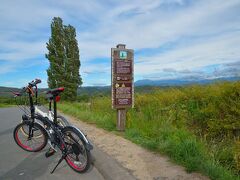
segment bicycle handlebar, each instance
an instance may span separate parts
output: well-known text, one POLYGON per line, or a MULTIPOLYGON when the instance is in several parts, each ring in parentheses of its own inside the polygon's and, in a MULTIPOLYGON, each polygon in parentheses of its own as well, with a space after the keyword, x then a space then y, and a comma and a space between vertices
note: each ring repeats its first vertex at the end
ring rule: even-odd
POLYGON ((28 83, 30 87, 33 87, 42 82, 41 81, 40 79, 35 79, 35 82, 34 80, 29 83, 28 83))
POLYGON ((27 86, 22 88, 23 89, 19 92, 14 92, 12 93, 16 96, 14 97, 18 96, 22 96, 22 94, 26 92, 26 90, 30 88, 35 87, 37 88, 37 84, 41 83, 41 80, 40 79, 36 79, 34 80, 30 82, 29 82, 27 86))

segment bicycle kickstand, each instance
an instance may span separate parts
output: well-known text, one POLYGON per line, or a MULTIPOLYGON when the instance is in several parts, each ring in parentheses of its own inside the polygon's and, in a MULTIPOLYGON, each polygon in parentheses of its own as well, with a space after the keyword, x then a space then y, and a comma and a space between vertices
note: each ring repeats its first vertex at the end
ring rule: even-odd
POLYGON ((52 175, 53 173, 56 169, 58 166, 63 160, 64 158, 65 160, 66 156, 64 153, 61 158, 59 160, 57 164, 51 172, 52 175))

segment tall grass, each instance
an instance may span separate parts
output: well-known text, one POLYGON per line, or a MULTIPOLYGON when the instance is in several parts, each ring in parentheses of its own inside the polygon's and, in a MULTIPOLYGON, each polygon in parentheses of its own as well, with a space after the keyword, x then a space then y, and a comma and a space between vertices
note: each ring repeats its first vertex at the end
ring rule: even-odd
MULTIPOLYGON (((135 101, 135 108, 128 110, 126 129, 124 136, 135 143, 154 151, 166 154, 177 163, 183 165, 188 172, 196 171, 207 175, 212 179, 239 179, 240 161, 240 142, 239 138, 240 132, 240 81, 233 83, 222 83, 204 86, 192 86, 180 88, 170 88, 161 90, 157 90, 150 94, 136 94, 135 101)), ((103 96, 105 97, 96 97, 88 103, 64 103, 60 105, 60 109, 64 112, 70 114, 90 123, 94 123, 100 127, 111 131, 115 131, 116 119, 116 111, 111 109, 111 97, 103 96)))
POLYGON ((0 95, 0 108, 6 107, 10 107, 15 105, 16 104, 13 98, 7 97, 3 97, 5 96, 1 97, 0 95))

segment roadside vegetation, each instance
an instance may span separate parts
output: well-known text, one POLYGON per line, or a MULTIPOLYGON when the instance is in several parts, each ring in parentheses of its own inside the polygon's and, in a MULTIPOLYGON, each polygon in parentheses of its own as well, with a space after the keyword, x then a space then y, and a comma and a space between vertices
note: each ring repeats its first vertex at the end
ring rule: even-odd
MULTIPOLYGON (((126 130, 122 135, 133 142, 153 151, 166 154, 175 162, 184 166, 188 172, 200 172, 208 176, 212 179, 221 179, 225 180, 236 179, 240 179, 240 88, 240 82, 236 82, 230 83, 227 82, 201 86, 199 85, 175 88, 156 89, 150 93, 136 93, 135 98, 135 108, 128 110, 127 119, 126 130)), ((116 131, 116 111, 111 109, 111 97, 106 95, 92 97, 82 96, 77 97, 80 102, 66 102, 59 104, 59 108, 65 113, 69 114, 89 123, 93 123, 100 127, 110 131, 116 131)))
POLYGON ((15 105, 15 102, 13 98, 7 97, 2 96, 2 98, 0 95, 0 108, 6 107, 10 107, 15 105))
MULTIPOLYGON (((168 155, 173 161, 185 167, 188 172, 200 172, 208 176, 212 179, 220 179, 225 180, 236 179, 240 179, 240 82, 226 82, 207 85, 197 85, 181 87, 155 88, 145 91, 144 88, 137 92, 135 96, 135 107, 127 112, 127 119, 126 130, 123 134, 116 131, 116 111, 111 109, 111 98, 109 93, 99 93, 90 96, 86 94, 78 96, 76 102, 63 102, 59 104, 58 108, 65 113, 76 117, 86 122, 96 124, 97 126, 121 135, 135 143, 153 151, 168 155)), ((6 97, 0 96, 0 108, 17 105, 13 97, 6 97)), ((40 97, 42 103, 46 102, 44 97, 40 97)))

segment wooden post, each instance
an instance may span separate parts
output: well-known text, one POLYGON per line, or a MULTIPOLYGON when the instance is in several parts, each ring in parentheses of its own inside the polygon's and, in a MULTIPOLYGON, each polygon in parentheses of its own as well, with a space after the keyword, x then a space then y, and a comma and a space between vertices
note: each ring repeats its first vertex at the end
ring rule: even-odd
POLYGON ((126 45, 124 44, 118 44, 115 48, 111 48, 111 79, 112 89, 112 108, 117 110, 117 121, 116 126, 117 130, 121 131, 125 131, 127 109, 133 107, 134 105, 134 78, 133 74, 134 70, 133 65, 134 67, 134 51, 131 49, 126 49, 126 45))
POLYGON ((127 110, 125 109, 117 109, 117 130, 122 131, 126 130, 125 129, 126 119, 126 114, 127 110))

